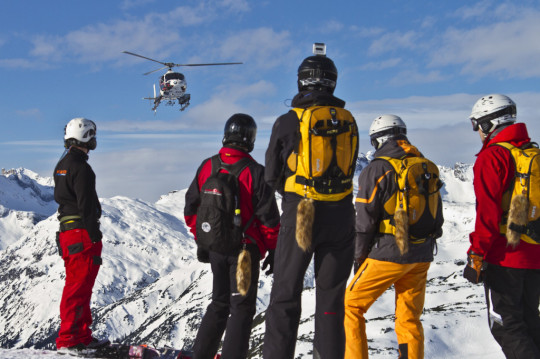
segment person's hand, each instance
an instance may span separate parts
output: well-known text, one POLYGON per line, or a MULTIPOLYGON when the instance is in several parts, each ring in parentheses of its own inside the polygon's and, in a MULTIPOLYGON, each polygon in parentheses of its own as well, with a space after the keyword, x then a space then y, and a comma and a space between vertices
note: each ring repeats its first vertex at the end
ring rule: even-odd
POLYGON ((354 270, 355 275, 359 269, 362 265, 366 258, 360 257, 355 259, 353 264, 354 270))
POLYGON ((266 257, 263 262, 262 269, 263 270, 264 270, 268 267, 270 268, 264 273, 267 275, 269 275, 273 273, 274 262, 274 258, 275 250, 273 249, 269 249, 266 257))
POLYGON ((209 253, 208 251, 198 247, 197 250, 197 258, 199 262, 204 263, 208 263, 210 262, 209 253))
POLYGON ((467 260, 467 264, 465 268, 463 273, 463 277, 473 284, 477 284, 483 282, 483 272, 484 266, 483 257, 471 251, 468 255, 467 260))

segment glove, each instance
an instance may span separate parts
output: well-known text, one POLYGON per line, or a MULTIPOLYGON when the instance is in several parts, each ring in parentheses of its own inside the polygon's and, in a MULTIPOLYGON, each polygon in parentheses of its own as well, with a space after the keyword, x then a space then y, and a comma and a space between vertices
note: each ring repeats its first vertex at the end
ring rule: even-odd
POLYGON ((471 251, 468 255, 467 260, 467 264, 465 268, 463 273, 463 277, 473 284, 480 284, 483 280, 483 271, 485 268, 485 264, 483 261, 483 257, 471 251))
POLYGON ((355 259, 353 264, 354 270, 355 275, 357 273, 359 269, 362 265, 366 258, 364 257, 360 257, 355 259))
POLYGON ((208 263, 210 262, 209 253, 208 251, 198 247, 197 250, 197 258, 199 262, 204 263, 208 263))
POLYGON ((274 261, 274 257, 275 251, 274 249, 270 249, 269 251, 268 249, 268 254, 264 260, 263 262, 262 269, 263 270, 264 270, 268 267, 270 268, 264 273, 267 275, 269 275, 273 273, 274 261))

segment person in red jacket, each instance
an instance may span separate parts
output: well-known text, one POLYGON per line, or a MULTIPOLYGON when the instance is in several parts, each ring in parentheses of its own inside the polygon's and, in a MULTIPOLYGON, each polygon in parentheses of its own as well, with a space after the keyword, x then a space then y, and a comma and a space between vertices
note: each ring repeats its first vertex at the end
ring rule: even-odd
POLYGON ((503 220, 509 209, 502 196, 513 190, 513 182, 515 178, 515 162, 509 150, 496 144, 506 142, 518 147, 524 147, 530 144, 530 140, 525 123, 516 123, 516 105, 509 97, 499 94, 492 94, 480 98, 473 107, 470 117, 474 130, 479 132, 483 144, 473 168, 474 174, 473 182, 476 198, 476 219, 474 232, 470 234, 470 247, 468 251, 468 262, 464 272, 464 277, 474 283, 484 282, 490 329, 492 334, 501 347, 507 358, 540 358, 540 321, 539 312, 540 290, 540 243, 532 244, 522 240, 514 247, 508 243, 506 236, 506 221, 503 220))
MULTIPOLYGON (((246 158, 251 161, 238 175, 241 221, 245 229, 243 243, 251 258, 251 280, 246 294, 242 295, 236 277, 238 263, 239 251, 227 254, 212 250, 206 250, 198 245, 197 256, 200 262, 210 262, 213 275, 213 285, 212 300, 202 320, 193 348, 195 359, 213 359, 219 347, 221 338, 225 332, 221 354, 225 358, 247 358, 251 327, 256 310, 257 286, 259 275, 259 260, 264 258, 263 268, 270 267, 266 274, 271 274, 273 270, 273 261, 279 229, 280 216, 273 189, 264 181, 264 167, 256 162, 249 154, 253 150, 256 134, 256 124, 251 116, 244 114, 235 114, 227 120, 224 131, 223 146, 219 152, 219 158, 222 163, 233 165, 246 158)), ((200 166, 194 179, 186 193, 184 213, 186 222, 197 241, 197 211, 201 202, 201 189, 212 173, 212 159, 206 159, 200 166)), ((209 223, 202 223, 202 231, 206 231, 204 225, 209 223)))
POLYGON ((85 118, 74 118, 66 125, 64 139, 66 152, 55 167, 53 179, 55 183, 54 198, 59 205, 58 216, 60 223, 60 230, 57 235, 57 242, 66 270, 65 283, 60 304, 60 328, 56 344, 59 353, 84 356, 93 354, 99 349, 107 345, 110 341, 93 338, 90 328, 92 321, 90 303, 93 287, 101 264, 102 238, 99 222, 101 208, 95 188, 95 175, 88 162, 88 151, 96 149, 96 126, 94 122, 85 118))

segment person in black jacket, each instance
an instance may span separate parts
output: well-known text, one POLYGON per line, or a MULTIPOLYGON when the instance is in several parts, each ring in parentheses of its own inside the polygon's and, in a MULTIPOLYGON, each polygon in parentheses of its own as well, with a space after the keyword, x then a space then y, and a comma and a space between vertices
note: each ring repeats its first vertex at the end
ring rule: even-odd
MULTIPOLYGON (((256 124, 251 116, 244 114, 235 114, 227 120, 224 130, 223 145, 217 156, 204 160, 186 194, 184 213, 186 223, 197 242, 204 242, 200 237, 212 231, 210 223, 201 221, 197 216, 204 217, 198 210, 201 205, 201 196, 214 196, 223 194, 203 187, 213 172, 238 170, 239 202, 241 225, 244 230, 242 241, 244 247, 242 251, 234 249, 223 252, 213 248, 205 249, 202 244, 198 244, 197 257, 200 262, 210 262, 213 275, 212 300, 203 318, 193 347, 194 359, 213 359, 217 352, 224 332, 222 351, 223 358, 247 358, 251 328, 256 309, 257 291, 259 275, 259 261, 264 258, 263 269, 270 267, 266 274, 272 274, 275 248, 279 229, 279 212, 274 193, 264 180, 264 167, 256 162, 249 154, 253 150, 256 134, 256 124), (243 162, 248 164, 242 168, 233 167, 243 162), (244 261, 247 255, 251 260, 244 261)), ((229 239, 220 237, 216 239, 222 244, 229 239)))
POLYGON ((92 321, 90 302, 93 286, 101 264, 102 236, 99 226, 99 219, 101 215, 101 208, 95 188, 95 175, 88 162, 88 152, 96 148, 96 126, 94 122, 84 118, 74 118, 66 125, 64 139, 66 153, 57 164, 53 174, 55 185, 54 193, 55 201, 59 204, 58 215, 60 230, 57 235, 57 242, 66 270, 65 284, 60 305, 60 328, 56 343, 58 352, 74 355, 88 355, 93 353, 99 348, 108 344, 108 340, 99 340, 93 337, 90 328, 92 321))
MULTIPOLYGON (((353 261, 354 219, 354 210, 351 192, 346 194, 343 199, 335 201, 313 200, 314 214, 312 229, 312 241, 309 249, 305 252, 296 242, 297 208, 303 197, 294 192, 285 191, 285 177, 287 168, 287 160, 296 147, 300 136, 298 132, 299 116, 292 110, 277 119, 273 126, 270 140, 266 155, 265 180, 282 195, 282 207, 281 226, 276 251, 276 259, 274 267, 274 281, 266 317, 266 329, 264 338, 263 355, 265 359, 288 359, 294 357, 298 329, 301 313, 301 298, 306 270, 314 256, 316 291, 315 331, 313 343, 313 357, 326 359, 342 358, 344 354, 345 336, 343 323, 344 317, 344 294, 346 283, 351 271, 353 261)), ((299 92, 292 100, 292 107, 305 109, 317 105, 344 108, 345 102, 333 95, 337 78, 337 70, 332 60, 324 55, 316 55, 305 58, 298 70, 298 86, 299 92)))

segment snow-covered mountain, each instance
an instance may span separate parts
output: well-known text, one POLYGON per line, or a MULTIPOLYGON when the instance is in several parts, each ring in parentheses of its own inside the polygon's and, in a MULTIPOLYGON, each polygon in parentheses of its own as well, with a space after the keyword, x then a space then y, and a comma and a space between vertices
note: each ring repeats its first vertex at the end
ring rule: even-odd
MULTIPOLYGON (((95 335, 102 337, 107 336, 113 341, 188 348, 192 345, 200 320, 210 300, 212 277, 209 265, 197 262, 194 243, 183 221, 184 191, 175 191, 163 196, 154 204, 121 196, 101 200, 103 208, 102 229, 104 236, 103 264, 97 279, 92 300, 95 335)), ((29 170, 20 169, 0 175, 0 206, 3 214, 0 219, 0 346, 0 358, 27 358, 44 356, 43 351, 35 352, 27 348, 53 350, 59 323, 59 306, 64 276, 63 262, 58 255, 54 239, 57 228, 56 207, 52 195, 52 179, 40 178, 29 170)), ((469 284, 461 277, 468 245, 468 234, 473 229, 474 213, 474 195, 472 189, 472 172, 469 165, 458 164, 453 168, 440 167, 445 186, 443 190, 445 218, 444 235, 439 241, 437 256, 430 269, 423 321, 426 339, 426 358, 504 358, 488 330, 482 287, 469 284)), ((389 289, 372 307, 366 316, 370 353, 375 358, 396 358, 397 345, 393 327, 394 293, 389 289)), ((311 356, 313 332, 314 294, 313 270, 306 274, 302 318, 295 357, 302 358, 311 356)), ((261 358, 265 311, 268 304, 272 278, 261 274, 257 312, 251 339, 251 358, 261 358)), ((360 163, 369 162, 363 155, 360 163)))
POLYGON ((21 237, 26 230, 30 229, 39 222, 50 216, 56 212, 57 207, 53 197, 53 182, 52 178, 44 178, 29 170, 21 168, 7 171, 3 169, 0 178, 0 251, 21 237))

